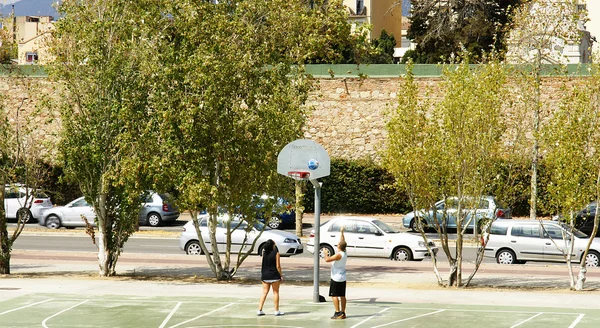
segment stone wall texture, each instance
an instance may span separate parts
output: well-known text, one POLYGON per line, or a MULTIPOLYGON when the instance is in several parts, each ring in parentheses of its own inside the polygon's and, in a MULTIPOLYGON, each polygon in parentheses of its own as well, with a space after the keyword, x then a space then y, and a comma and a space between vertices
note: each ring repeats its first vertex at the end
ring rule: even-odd
MULTIPOLYGON (((369 158, 379 162, 381 158, 381 151, 385 149, 387 112, 394 106, 401 83, 401 78, 368 78, 364 79, 350 78, 326 78, 318 80, 318 88, 311 94, 307 105, 314 110, 309 111, 308 122, 304 132, 305 138, 314 140, 323 145, 331 157, 348 159, 369 158)), ((46 78, 0 78, 0 91, 4 100, 4 107, 8 112, 9 118, 13 124, 17 121, 17 116, 29 115, 37 125, 34 132, 37 137, 46 140, 47 153, 53 158, 55 154, 56 133, 60 125, 60 117, 58 111, 43 105, 43 100, 54 96, 55 85, 46 78)), ((544 78, 543 86, 544 111, 551 112, 559 97, 564 78, 544 78)), ((440 78, 416 78, 423 96, 435 100, 439 95, 440 78)), ((511 127, 510 119, 506 120, 507 129, 511 127)))

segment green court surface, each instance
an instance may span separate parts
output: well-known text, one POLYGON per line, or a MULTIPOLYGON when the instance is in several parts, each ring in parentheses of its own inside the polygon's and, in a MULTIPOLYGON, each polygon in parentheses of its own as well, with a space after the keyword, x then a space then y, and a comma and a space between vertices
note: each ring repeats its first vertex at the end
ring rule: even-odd
POLYGON ((83 295, 63 295, 38 294, 19 297, 0 303, 0 327, 67 327, 155 327, 159 328, 224 327, 301 327, 309 328, 330 327, 504 327, 542 328, 555 327, 600 327, 600 314, 598 310, 488 306, 387 303, 349 300, 347 308, 347 320, 332 320, 333 306, 331 302, 315 303, 308 301, 282 301, 281 309, 286 315, 277 317, 272 315, 272 300, 268 298, 264 309, 267 315, 256 317, 257 300, 207 297, 187 298, 150 298, 115 296, 95 296, 88 298, 83 295))

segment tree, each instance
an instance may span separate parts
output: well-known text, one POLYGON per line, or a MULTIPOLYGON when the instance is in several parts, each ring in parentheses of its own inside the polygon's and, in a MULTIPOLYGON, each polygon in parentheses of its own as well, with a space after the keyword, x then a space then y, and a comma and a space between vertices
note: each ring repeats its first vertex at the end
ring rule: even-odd
MULTIPOLYGON (((547 200, 550 206, 556 209, 570 224, 572 232, 575 224, 574 213, 585 206, 590 200, 600 201, 600 158, 597 147, 600 141, 600 74, 598 64, 589 66, 590 77, 580 81, 576 81, 570 86, 564 86, 565 95, 562 99, 559 107, 542 133, 544 144, 547 148, 543 159, 550 171, 547 189, 547 200)), ((594 228, 579 266, 579 274, 576 282, 573 272, 571 263, 575 238, 573 232, 569 237, 563 236, 564 240, 556 240, 552 241, 565 258, 569 273, 571 290, 583 290, 586 277, 586 258, 593 239, 598 229, 598 213, 594 218, 594 228)))
POLYGON ((575 0, 560 1, 540 0, 534 0, 520 7, 516 11, 513 19, 514 25, 507 37, 507 60, 515 63, 524 64, 522 70, 523 74, 522 99, 528 103, 525 107, 533 108, 531 122, 533 133, 533 144, 531 148, 531 184, 530 207, 530 219, 537 219, 538 172, 539 150, 539 135, 542 118, 540 116, 541 110, 544 106, 541 96, 542 83, 541 76, 543 63, 565 63, 565 58, 561 55, 565 44, 577 44, 581 39, 581 32, 578 27, 579 23, 585 21, 586 11, 580 11, 575 0))
POLYGON ((382 30, 379 38, 373 39, 370 45, 371 49, 362 63, 377 64, 389 64, 393 63, 394 48, 396 44, 396 40, 392 34, 388 34, 385 30, 382 30))
MULTIPOLYGON (((49 67, 49 75, 59 82, 59 95, 56 105, 60 110, 62 123, 60 151, 66 177, 71 181, 76 181, 86 199, 94 208, 98 230, 98 245, 99 275, 111 276, 116 274, 115 268, 123 245, 135 230, 141 205, 139 196, 146 187, 144 154, 149 111, 148 94, 150 89, 146 59, 152 55, 148 50, 153 40, 149 39, 145 29, 162 16, 152 1, 95 0, 91 1, 64 1, 58 8, 61 18, 57 23, 53 36, 52 52, 56 59, 49 67)), ((95 244, 94 230, 88 230, 95 244)))
MULTIPOLYGON (((248 254, 240 252, 234 264, 231 258, 231 232, 238 228, 227 222, 227 245, 224 252, 219 252, 215 234, 219 212, 225 211, 254 222, 257 213, 252 201, 253 196, 265 193, 275 196, 292 192, 291 180, 276 174, 277 153, 289 142, 300 137, 306 110, 303 106, 313 82, 303 74, 302 67, 291 65, 306 60, 308 49, 316 50, 312 45, 320 38, 328 39, 329 33, 310 28, 325 22, 318 21, 327 17, 297 15, 308 10, 299 3, 280 0, 266 2, 248 0, 213 3, 193 1, 165 2, 165 11, 170 13, 157 39, 163 41, 152 51, 157 54, 153 81, 154 89, 150 92, 154 130, 161 132, 155 136, 160 142, 160 156, 151 161, 157 167, 161 167, 162 180, 173 182, 179 194, 179 206, 191 212, 204 254, 217 279, 231 279, 248 254), (209 241, 203 241, 196 214, 206 208, 210 216, 208 221, 209 241)), ((267 204, 266 213, 273 204, 267 204)))
POLYGON ((38 131, 43 122, 37 119, 39 114, 34 110, 30 112, 25 111, 24 107, 31 108, 31 93, 35 93, 36 89, 28 79, 23 77, 18 70, 11 71, 9 67, 9 80, 23 90, 25 95, 16 104, 14 108, 6 104, 4 97, 0 97, 0 205, 0 256, 0 274, 10 274, 10 263, 12 246, 25 228, 25 223, 31 219, 30 209, 37 191, 41 189, 48 173, 43 164, 43 150, 38 131), (10 235, 7 229, 7 221, 4 205, 6 186, 10 189, 17 188, 16 183, 21 184, 25 190, 25 198, 23 206, 26 210, 18 210, 17 215, 16 226, 10 235))
MULTIPOLYGON (((492 164, 499 153, 503 128, 499 115, 504 105, 506 73, 503 66, 493 59, 486 65, 470 68, 468 60, 463 59, 457 65, 445 66, 443 70, 442 98, 438 103, 432 104, 422 99, 409 67, 398 97, 398 105, 392 114, 388 126, 388 147, 385 153, 385 164, 395 176, 408 195, 415 213, 425 213, 432 209, 435 228, 450 265, 448 285, 459 287, 463 286, 462 271, 462 249, 466 229, 474 219, 476 228, 485 218, 477 218, 477 213, 464 209, 476 208, 495 172, 492 164), (452 196, 456 196, 453 206, 456 210, 457 239, 454 252, 450 249, 446 223, 449 218, 445 207, 441 214, 434 205, 440 198, 448 202, 452 196)), ((479 247, 476 268, 464 285, 468 285, 483 259, 483 247, 479 247)), ((440 285, 444 284, 437 268, 437 259, 433 255, 434 270, 440 285)), ((421 228, 422 236, 428 246, 427 237, 421 228)))
POLYGON ((409 50, 403 58, 403 62, 407 62, 409 58, 415 63, 422 63, 433 64, 443 62, 447 63, 451 61, 452 55, 465 51, 471 54, 475 63, 483 59, 482 55, 494 51, 501 51, 505 49, 503 43, 505 29, 510 23, 510 12, 523 1, 519 0, 478 0, 474 1, 460 0, 413 0, 411 4, 410 26, 407 33, 407 37, 417 44, 415 50, 409 50))

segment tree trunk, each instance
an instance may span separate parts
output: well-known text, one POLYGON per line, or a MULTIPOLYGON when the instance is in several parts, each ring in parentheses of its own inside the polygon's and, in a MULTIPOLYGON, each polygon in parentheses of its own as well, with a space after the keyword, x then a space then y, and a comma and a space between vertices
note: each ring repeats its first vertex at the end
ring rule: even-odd
POLYGON ((6 223, 6 219, 0 218, 0 274, 10 274, 10 265, 11 251, 12 243, 8 236, 7 228, 6 223))
POLYGON ((537 175, 538 169, 539 135, 540 118, 539 117, 541 105, 541 99, 540 94, 541 90, 541 55, 540 50, 538 50, 534 69, 535 79, 534 119, 534 142, 532 152, 531 182, 530 212, 530 219, 533 220, 537 219, 537 175))
POLYGON ((106 194, 101 193, 99 197, 99 210, 100 212, 98 216, 98 241, 99 239, 98 251, 99 275, 105 277, 109 276, 109 269, 107 263, 109 256, 108 247, 106 239, 106 215, 106 194))
POLYGON ((295 193, 296 199, 295 208, 296 230, 296 234, 298 237, 302 237, 303 216, 303 212, 304 208, 302 204, 303 202, 303 197, 304 195, 302 191, 302 185, 300 181, 296 180, 295 183, 295 193))

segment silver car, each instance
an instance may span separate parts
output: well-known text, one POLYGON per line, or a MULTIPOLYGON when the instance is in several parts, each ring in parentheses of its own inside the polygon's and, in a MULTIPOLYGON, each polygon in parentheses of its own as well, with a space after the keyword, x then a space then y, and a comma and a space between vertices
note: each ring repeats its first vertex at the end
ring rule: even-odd
MULTIPOLYGON (((385 223, 376 218, 364 217, 343 216, 341 217, 335 217, 321 225, 320 230, 320 246, 319 251, 328 250, 329 254, 333 254, 339 240, 341 227, 344 227, 344 235, 347 245, 346 251, 348 256, 374 257, 384 257, 399 261, 407 261, 414 260, 418 261, 431 256, 422 237, 402 232, 397 231, 385 223)), ((315 250, 314 243, 314 229, 307 244, 307 251, 313 254, 315 250)), ((433 253, 437 253, 437 248, 434 243, 430 241, 429 245, 433 253)))
MULTIPOLYGON (((496 219, 512 219, 511 210, 507 208, 502 204, 493 196, 482 196, 479 201, 476 208, 468 208, 463 210, 466 212, 466 218, 469 222, 469 227, 473 228, 475 221, 483 218, 496 219), (474 212, 476 216, 476 220, 468 220, 474 212)), ((448 197, 447 199, 438 201, 435 205, 438 222, 441 224, 442 220, 442 216, 445 208, 447 217, 447 228, 456 228, 456 218, 458 210, 458 203, 459 199, 456 197, 448 197)), ((405 228, 409 228, 414 231, 419 231, 415 217, 415 211, 406 214, 403 218, 402 224, 405 228)), ((426 227, 434 227, 435 223, 433 219, 434 214, 432 210, 426 212, 421 210, 419 214, 422 218, 426 227)), ((464 205, 469 202, 464 202, 463 207, 464 205)))
MULTIPOLYGON (((82 216, 86 218, 91 225, 95 226, 95 222, 96 215, 91 205, 87 203, 84 197, 80 197, 65 205, 51 208, 44 212, 42 217, 39 221, 39 224, 53 229, 57 229, 63 226, 68 228, 85 226, 82 216)), ((153 192, 148 192, 142 198, 142 209, 140 213, 139 221, 140 225, 158 226, 165 222, 174 221, 181 215, 170 201, 170 197, 165 194, 160 194, 153 192)))
MULTIPOLYGON (((289 256, 303 253, 303 247, 300 238, 289 232, 271 229, 260 222, 256 222, 253 227, 250 228, 242 251, 247 252, 250 248, 254 240, 257 239, 254 250, 250 253, 260 255, 267 240, 272 239, 277 247, 281 256, 289 256), (259 237, 260 230, 262 233, 259 237)), ((184 226, 179 242, 180 249, 191 255, 201 255, 202 251, 193 221, 189 221, 184 226)), ((248 222, 234 218, 231 221, 231 227, 236 229, 231 232, 231 251, 236 253, 240 251, 246 237, 246 230, 248 230, 248 222)), ((216 230, 217 246, 219 252, 225 252, 227 228, 225 222, 230 218, 225 214, 219 216, 216 230)), ((199 215, 200 229, 206 246, 210 251, 211 247, 207 225, 207 215, 199 215)))
MULTIPOLYGON (((484 256, 494 258, 501 264, 508 264, 523 263, 527 261, 541 261, 564 262, 563 250, 569 250, 571 245, 571 232, 570 227, 560 222, 549 221, 525 220, 497 220, 492 223, 488 241, 485 247, 484 256)), ((588 236, 577 230, 573 230, 574 237, 573 250, 570 261, 577 262, 583 261, 583 254, 589 240, 588 236)), ((586 258, 586 266, 597 267, 600 263, 600 240, 594 239, 586 258)))

